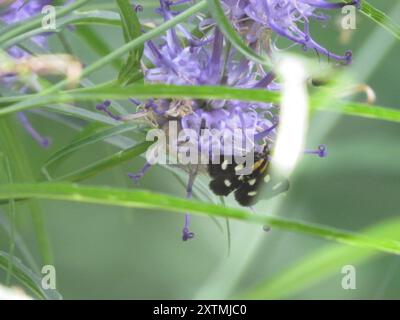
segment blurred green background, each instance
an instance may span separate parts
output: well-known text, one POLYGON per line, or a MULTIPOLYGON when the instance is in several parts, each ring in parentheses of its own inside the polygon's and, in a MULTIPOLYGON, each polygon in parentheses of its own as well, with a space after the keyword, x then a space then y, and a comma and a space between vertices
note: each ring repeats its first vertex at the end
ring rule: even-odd
MULTIPOLYGON (((368 259, 357 259, 361 249, 345 247, 307 236, 276 230, 266 232, 260 227, 230 220, 231 245, 229 250, 225 219, 218 219, 218 224, 210 218, 192 217, 192 229, 197 236, 187 243, 180 241, 184 215, 159 212, 62 202, 40 201, 40 207, 44 212, 57 272, 57 289, 65 299, 161 299, 224 298, 241 297, 255 286, 266 285, 258 298, 328 299, 400 299, 400 258, 393 255, 367 253, 368 259), (354 265, 357 273, 357 290, 344 290, 341 286, 342 277, 341 268, 345 265, 354 265), (334 252, 343 248, 348 252, 340 259, 334 258, 334 252)), ((307 146, 310 150, 320 144, 327 144, 329 155, 325 160, 310 155, 303 158, 291 180, 291 188, 287 195, 270 201, 261 201, 255 209, 260 213, 277 215, 355 231, 361 230, 399 216, 400 172, 399 124, 344 116, 332 113, 317 113, 311 121, 307 146)), ((351 33, 348 43, 342 43, 343 38, 334 18, 326 28, 313 25, 313 35, 336 54, 351 48, 354 54, 354 63, 349 67, 355 78, 370 85, 376 92, 378 105, 400 108, 398 96, 400 79, 400 44, 389 34, 359 13, 356 30, 351 33)), ((42 164, 52 153, 73 139, 78 132, 55 121, 32 115, 33 124, 45 135, 51 137, 54 143, 50 150, 44 151, 34 144, 19 126, 14 126, 28 159, 37 175, 42 164)), ((184 197, 184 188, 169 170, 154 166, 141 181, 141 188, 184 197)), ((84 183, 136 188, 126 173, 138 171, 145 161, 139 158, 89 180, 84 183)), ((39 266, 40 260, 32 224, 25 205, 18 205, 18 231, 39 266)), ((65 163, 62 169, 78 168, 118 149, 103 143, 78 154, 65 163)), ((74 32, 64 32, 76 55, 86 64, 99 57, 85 46, 74 32)), ((96 27, 96 32, 115 48, 123 43, 120 28, 96 27)), ((400 22, 400 5, 395 1, 370 0, 372 4, 388 13, 395 21, 400 22)), ((117 72, 111 66, 91 76, 94 83, 113 79, 117 72)), ((154 17, 151 6, 156 1, 140 0, 136 3, 146 5, 141 19, 154 17)), ((8 240, 3 231, 0 235, 0 249, 8 252, 8 240)), ((112 8, 114 3, 97 1, 91 8, 112 8)), ((57 38, 52 37, 53 52, 62 50, 57 38)), ((230 197, 226 205, 237 206, 230 197)), ((93 104, 87 104, 87 109, 96 110, 93 104)), ((326 62, 324 57, 320 57, 322 66, 326 62)), ((310 51, 307 56, 318 58, 310 51)), ((207 177, 202 177, 202 182, 207 183, 207 177)))

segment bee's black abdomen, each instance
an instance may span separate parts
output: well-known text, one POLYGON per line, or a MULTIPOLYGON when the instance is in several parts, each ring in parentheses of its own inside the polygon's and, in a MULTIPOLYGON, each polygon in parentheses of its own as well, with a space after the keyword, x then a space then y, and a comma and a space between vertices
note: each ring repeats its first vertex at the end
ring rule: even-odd
POLYGON ((230 159, 226 159, 221 155, 219 164, 214 164, 210 163, 208 166, 208 172, 212 179, 209 185, 214 194, 221 196, 227 196, 234 191, 237 202, 243 206, 250 206, 255 204, 259 199, 261 191, 266 190, 266 192, 262 192, 262 198, 271 198, 288 189, 288 181, 285 179, 272 179, 269 173, 269 152, 266 147, 264 152, 255 154, 251 173, 247 175, 239 175, 240 171, 245 165, 236 163, 230 159))
POLYGON ((211 181, 209 185, 211 190, 217 195, 222 196, 227 196, 233 191, 237 188, 237 183, 234 182, 236 181, 232 181, 228 178, 230 177, 225 177, 225 180, 222 176, 221 179, 215 179, 211 181))
MULTIPOLYGON (((248 180, 248 181, 242 184, 235 192, 235 198, 238 203, 243 206, 250 206, 255 204, 258 200, 260 188, 262 181, 258 180, 254 185, 249 184, 249 182, 254 180, 248 180)), ((257 178, 252 178, 255 179, 257 178)))
POLYGON ((209 183, 210 188, 216 195, 223 196, 227 196, 233 191, 240 185, 239 176, 236 175, 234 170, 235 164, 230 161, 226 160, 221 157, 219 164, 208 164, 208 171, 209 175, 214 179, 209 183))
POLYGON ((225 159, 221 156, 218 163, 216 164, 210 163, 208 166, 208 172, 211 177, 216 178, 214 177, 227 176, 231 176, 235 175, 235 173, 234 169, 235 165, 232 160, 225 159))

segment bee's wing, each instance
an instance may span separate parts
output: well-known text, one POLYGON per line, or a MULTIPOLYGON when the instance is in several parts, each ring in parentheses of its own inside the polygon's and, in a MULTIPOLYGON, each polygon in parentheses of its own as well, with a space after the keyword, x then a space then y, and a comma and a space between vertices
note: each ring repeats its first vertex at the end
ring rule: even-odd
POLYGON ((243 184, 235 191, 235 198, 240 205, 245 206, 250 206, 255 204, 258 200, 263 199, 270 199, 282 193, 287 191, 289 188, 289 181, 285 178, 280 177, 278 178, 272 178, 268 173, 265 177, 261 176, 253 178, 257 181, 250 179, 245 181, 247 182, 243 184))
POLYGON ((280 194, 285 192, 289 190, 290 185, 288 179, 282 176, 272 175, 266 175, 264 179, 264 182, 261 188, 260 193, 262 199, 270 199, 280 194))

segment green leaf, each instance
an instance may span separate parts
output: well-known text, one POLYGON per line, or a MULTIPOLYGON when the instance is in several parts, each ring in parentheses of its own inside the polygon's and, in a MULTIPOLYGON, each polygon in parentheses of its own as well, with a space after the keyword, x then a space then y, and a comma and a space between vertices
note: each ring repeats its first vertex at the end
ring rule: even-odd
MULTIPOLYGON (((10 283, 13 266, 15 243, 16 224, 15 223, 16 215, 15 200, 10 199, 9 204, 9 214, 11 223, 10 224, 10 231, 9 236, 10 240, 9 251, 9 255, 10 257, 6 275, 6 280, 5 282, 8 286, 10 283)), ((13 183, 14 181, 9 159, 4 153, 0 153, 0 158, 3 165, 2 166, 6 176, 4 180, 8 183, 13 183)))
MULTIPOLYGON (((254 299, 281 299, 290 298, 336 272, 337 273, 343 265, 361 263, 376 256, 377 251, 354 248, 355 247, 345 247, 337 245, 327 245, 304 257, 299 261, 281 271, 270 279, 268 279, 242 295, 241 298, 254 299)), ((375 237, 379 238, 383 237, 398 238, 400 230, 400 218, 386 220, 365 230, 364 234, 370 237, 375 237)))
POLYGON ((182 213, 188 212, 205 216, 216 216, 235 219, 269 226, 287 231, 296 232, 366 249, 373 249, 392 254, 400 254, 400 242, 388 239, 369 237, 364 235, 310 223, 296 221, 253 213, 247 210, 232 208, 185 199, 138 189, 134 190, 72 184, 40 183, 36 184, 17 184, 0 186, 0 199, 9 199, 34 198, 38 199, 59 200, 117 206, 148 209, 159 209, 182 213))
MULTIPOLYGON (((93 10, 95 11, 78 12, 74 12, 67 16, 68 17, 63 17, 57 20, 57 29, 51 31, 55 33, 59 33, 62 29, 72 25, 80 27, 84 27, 94 25, 121 26, 120 16, 116 13, 111 11, 103 11, 93 10)), ((20 45, 22 41, 30 39, 34 36, 43 33, 43 29, 41 25, 36 28, 23 33, 8 40, 1 44, 1 48, 5 49, 15 45, 20 45)), ((94 39, 88 39, 93 43, 94 39)))
MULTIPOLYGON (((13 180, 19 182, 34 181, 34 177, 31 166, 25 151, 20 143, 17 132, 15 130, 14 118, 8 118, 6 119, 1 119, 0 124, 0 147, 3 153, 9 158, 13 180)), ((44 218, 42 214, 39 206, 36 201, 29 201, 28 206, 32 216, 36 234, 39 249, 45 264, 53 264, 53 256, 49 240, 45 226, 44 218)))
MULTIPOLYGON (((16 37, 26 32, 29 32, 37 28, 40 28, 42 24, 42 19, 43 19, 42 15, 38 15, 30 19, 7 26, 0 36, 0 47, 3 48, 3 44, 7 41, 16 37)), ((72 11, 81 7, 91 0, 79 0, 66 7, 58 8, 56 12, 57 17, 60 18, 66 15, 72 11)))
POLYGON ((245 89, 216 86, 179 86, 155 84, 153 85, 146 85, 134 84, 124 87, 106 87, 102 86, 98 87, 86 88, 60 92, 56 94, 42 96, 38 95, 28 95, 12 97, 6 97, 0 98, 0 116, 15 112, 57 103, 98 100, 101 101, 106 99, 113 100, 134 98, 138 99, 161 98, 185 98, 222 100, 226 99, 259 102, 279 102, 280 94, 260 89, 245 89), (14 102, 19 102, 18 105, 14 105, 9 107, 3 107, 14 102))
POLYGON ((315 110, 329 111, 337 113, 342 113, 348 115, 362 117, 371 119, 382 120, 400 123, 400 110, 394 109, 378 106, 360 103, 352 102, 348 102, 346 103, 338 101, 338 103, 334 104, 329 104, 316 106, 315 110))
MULTIPOLYGON (((23 259, 27 262, 30 267, 34 272, 39 273, 40 271, 38 264, 36 263, 35 259, 29 249, 22 235, 16 229, 15 234, 15 241, 16 247, 18 251, 21 255, 23 259)), ((0 227, 4 233, 10 236, 12 231, 12 222, 10 222, 6 215, 4 211, 0 210, 0 227)))
POLYGON ((367 1, 363 0, 362 2, 361 0, 361 12, 366 16, 375 22, 380 25, 395 37, 399 40, 400 40, 400 25, 399 25, 388 16, 388 15, 381 11, 377 9, 367 1))
MULTIPOLYGON (((16 112, 48 105, 50 104, 97 100, 101 101, 107 99, 115 100, 135 97, 136 99, 165 98, 225 100, 234 100, 273 103, 279 103, 280 99, 280 94, 276 92, 272 92, 260 89, 244 89, 219 86, 179 86, 155 84, 156 85, 146 85, 134 84, 125 87, 103 86, 64 91, 57 94, 44 96, 30 95, 0 98, 0 116, 16 112), (8 107, 3 107, 14 102, 18 102, 20 104, 8 107)), ((322 103, 317 99, 312 99, 311 109, 316 110, 338 112, 350 115, 374 119, 396 122, 400 122, 400 111, 395 109, 353 102, 344 102, 336 99, 337 103, 322 103)), ((97 120, 104 122, 104 116, 94 113, 97 120)), ((71 111, 77 109, 71 106, 62 109, 71 111)), ((94 114, 92 112, 82 109, 80 113, 94 114)), ((116 123, 111 118, 108 122, 116 123)), ((52 107, 54 111, 59 107, 52 107)), ((93 118, 90 115, 85 118, 93 118)))
POLYGON ((268 57, 263 57, 259 55, 246 44, 238 34, 233 27, 230 22, 225 15, 224 11, 220 4, 219 0, 207 0, 209 11, 216 22, 220 30, 235 48, 249 59, 254 61, 263 65, 270 65, 268 57))
MULTIPOLYGON (((110 53, 112 50, 108 43, 101 37, 98 34, 91 26, 86 26, 82 25, 76 27, 75 32, 90 48, 100 56, 104 56, 110 53)), ((123 64, 121 60, 117 59, 112 62, 112 64, 117 70, 121 69, 123 64)))
POLYGON ((132 123, 123 123, 123 124, 109 128, 104 129, 88 136, 84 137, 72 142, 56 152, 47 160, 43 166, 47 167, 57 162, 63 161, 73 153, 78 151, 88 146, 97 142, 103 141, 111 137, 125 133, 134 130, 140 129, 139 126, 132 123))
MULTIPOLYGON (((126 44, 134 40, 141 36, 142 33, 141 28, 142 28, 136 13, 132 6, 128 0, 116 0, 118 5, 122 23, 124 37, 126 44)), ((144 45, 140 46, 129 51, 129 55, 127 60, 120 72, 118 79, 120 83, 124 85, 134 82, 143 77, 140 67, 140 63, 143 53, 144 45)))
MULTIPOLYGON (((46 290, 43 289, 41 283, 41 278, 34 273, 27 267, 17 258, 13 258, 13 264, 12 275, 23 285, 33 293, 36 297, 40 299, 57 300, 61 300, 62 296, 55 290, 52 289, 46 290)), ((10 257, 7 253, 0 251, 0 268, 6 270, 7 270, 8 265, 10 257)))
POLYGON ((152 143, 147 141, 125 149, 85 167, 79 169, 73 172, 67 174, 61 177, 52 178, 49 174, 46 169, 42 170, 49 180, 54 180, 59 181, 63 180, 75 182, 84 180, 94 176, 104 171, 117 166, 131 159, 140 155, 145 152, 152 143))
POLYGON ((118 125, 118 121, 115 120, 98 112, 89 111, 89 110, 71 105, 63 105, 51 106, 47 105, 49 106, 44 106, 44 109, 54 112, 70 116, 84 120, 94 121, 106 124, 113 125, 118 125))
POLYGON ((76 11, 70 14, 70 15, 59 20, 57 24, 57 28, 60 29, 69 25, 82 26, 88 26, 99 25, 121 27, 121 21, 119 15, 115 12, 111 11, 99 10, 92 10, 90 11, 76 11))

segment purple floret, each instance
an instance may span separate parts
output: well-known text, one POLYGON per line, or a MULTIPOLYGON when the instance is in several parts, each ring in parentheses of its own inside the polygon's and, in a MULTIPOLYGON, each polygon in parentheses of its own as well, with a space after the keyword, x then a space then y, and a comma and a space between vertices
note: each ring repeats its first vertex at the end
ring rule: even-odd
POLYGON ((323 0, 222 0, 224 4, 224 8, 238 30, 246 29, 247 41, 252 42, 260 38, 262 32, 267 29, 271 30, 276 34, 302 46, 306 50, 313 50, 335 60, 350 64, 352 56, 352 52, 348 51, 343 55, 338 55, 329 51, 313 39, 310 30, 310 20, 323 21, 329 20, 329 16, 322 12, 325 10, 336 10, 348 5, 360 6, 360 0, 345 2, 330 2, 323 0))

